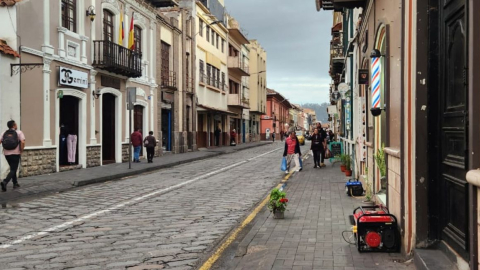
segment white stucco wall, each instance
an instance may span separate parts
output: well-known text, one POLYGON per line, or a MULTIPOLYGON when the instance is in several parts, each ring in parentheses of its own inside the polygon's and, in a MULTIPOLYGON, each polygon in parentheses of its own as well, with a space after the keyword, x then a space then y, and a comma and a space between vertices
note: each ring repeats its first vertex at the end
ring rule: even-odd
MULTIPOLYGON (((19 63, 19 58, 18 58, 0 53, 0 131, 3 131, 7 129, 6 123, 13 118, 21 128, 20 110, 20 76, 19 74, 11 76, 10 64, 15 63, 19 63)), ((5 40, 10 47, 18 52, 17 34, 16 36, 17 25, 16 6, 11 7, 0 7, 0 25, 2 25, 2 29, 0 32, 0 39, 5 40)), ((9 169, 7 163, 2 153, 0 160, 0 173, 1 179, 4 179, 9 169)))

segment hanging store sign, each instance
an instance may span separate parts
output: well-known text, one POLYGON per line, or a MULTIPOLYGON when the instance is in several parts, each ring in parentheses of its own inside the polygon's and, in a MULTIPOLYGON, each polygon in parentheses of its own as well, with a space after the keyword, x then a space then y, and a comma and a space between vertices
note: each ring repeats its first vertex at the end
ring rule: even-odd
POLYGON ((59 84, 61 85, 74 87, 83 88, 88 88, 88 73, 68 68, 63 67, 59 67, 59 84))
POLYGON ((358 77, 359 84, 364 85, 368 85, 369 83, 369 70, 367 69, 360 69, 359 72, 359 79, 358 77))

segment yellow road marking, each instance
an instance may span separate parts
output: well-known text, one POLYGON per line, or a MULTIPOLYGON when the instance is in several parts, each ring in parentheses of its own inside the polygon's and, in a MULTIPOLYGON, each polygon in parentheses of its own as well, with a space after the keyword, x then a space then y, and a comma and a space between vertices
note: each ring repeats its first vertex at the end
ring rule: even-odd
MULTIPOLYGON (((234 231, 227 239, 215 252, 198 270, 209 270, 220 257, 225 250, 236 238, 241 231, 251 222, 267 203, 269 200, 269 194, 247 217, 238 228, 237 227, 234 231)), ((286 182, 290 178, 294 171, 292 171, 283 178, 282 183, 286 182)), ((276 188, 280 188, 283 184, 279 184, 276 188)), ((304 158, 305 160, 305 155, 304 158)))

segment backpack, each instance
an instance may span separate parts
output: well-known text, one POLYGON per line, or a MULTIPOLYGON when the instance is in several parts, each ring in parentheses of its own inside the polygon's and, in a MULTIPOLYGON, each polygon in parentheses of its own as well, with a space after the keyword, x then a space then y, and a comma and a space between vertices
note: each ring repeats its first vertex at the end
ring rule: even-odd
POLYGON ((17 132, 15 130, 9 129, 3 134, 2 143, 4 149, 7 150, 13 150, 17 148, 19 144, 19 141, 17 132))

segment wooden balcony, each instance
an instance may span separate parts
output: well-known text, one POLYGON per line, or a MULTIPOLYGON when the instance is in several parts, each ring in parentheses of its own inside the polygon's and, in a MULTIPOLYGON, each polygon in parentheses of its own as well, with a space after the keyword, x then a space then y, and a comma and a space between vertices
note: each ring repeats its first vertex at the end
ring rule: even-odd
POLYGON ((98 40, 94 42, 94 57, 92 66, 96 68, 102 69, 110 72, 129 77, 136 78, 142 76, 142 62, 141 55, 134 51, 128 49, 113 42, 104 40, 98 40))
POLYGON ((228 65, 229 71, 234 72, 240 75, 241 76, 250 76, 248 64, 243 61, 242 60, 240 57, 236 56, 231 56, 229 57, 228 58, 228 65))

